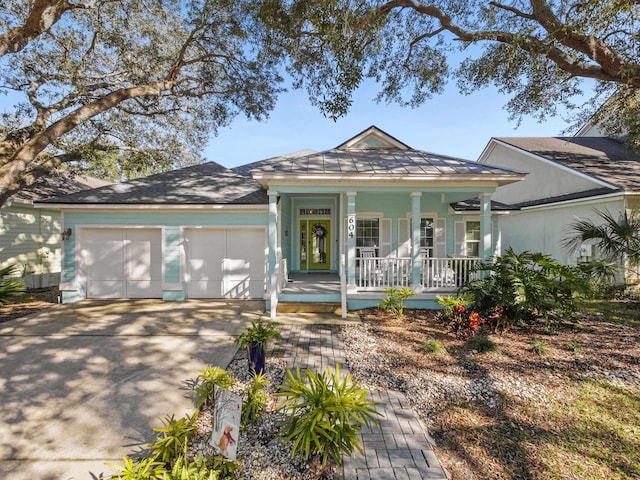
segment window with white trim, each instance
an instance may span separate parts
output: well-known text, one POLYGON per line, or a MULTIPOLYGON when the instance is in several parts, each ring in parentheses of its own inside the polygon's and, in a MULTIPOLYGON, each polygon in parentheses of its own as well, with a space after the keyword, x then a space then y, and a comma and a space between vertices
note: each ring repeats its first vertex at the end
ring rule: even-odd
POLYGON ((466 221, 465 224, 465 255, 468 257, 480 257, 480 221, 466 221))
POLYGON ((362 247, 375 248, 376 257, 379 255, 380 237, 380 218, 356 218, 356 242, 357 256, 360 257, 360 251, 362 247))
POLYGON ((420 225, 420 249, 422 253, 427 253, 428 257, 433 257, 434 237, 434 218, 421 218, 420 225))

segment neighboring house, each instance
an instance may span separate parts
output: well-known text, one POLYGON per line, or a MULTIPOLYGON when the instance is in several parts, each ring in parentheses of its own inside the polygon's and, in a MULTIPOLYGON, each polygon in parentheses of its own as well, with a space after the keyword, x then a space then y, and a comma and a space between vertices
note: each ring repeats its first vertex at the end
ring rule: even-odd
POLYGON ((28 288, 42 288, 56 286, 60 283, 62 222, 60 210, 48 208, 38 209, 33 206, 35 201, 55 196, 107 185, 108 183, 94 178, 82 176, 71 176, 63 172, 38 180, 35 185, 12 196, 0 209, 0 266, 16 265, 18 273, 22 278, 28 288))
MULTIPOLYGON (((503 247, 511 246, 518 252, 526 250, 545 253, 566 264, 574 264, 580 261, 588 261, 598 256, 592 245, 584 245, 579 251, 572 253, 562 246, 563 240, 575 234, 569 226, 577 219, 591 219, 599 224, 599 218, 595 210, 611 212, 614 216, 627 210, 640 208, 640 157, 617 139, 593 136, 589 137, 492 138, 478 160, 480 164, 500 166, 528 173, 526 178, 517 184, 500 187, 492 198, 509 206, 513 210, 502 218, 501 227, 503 247)), ((592 134, 596 131, 591 128, 586 130, 592 134)))
POLYGON ((301 295, 303 301, 338 301, 347 298, 350 309, 376 304, 384 297, 383 288, 407 286, 419 294, 412 303, 417 306, 433 306, 436 293, 455 290, 458 285, 470 278, 470 264, 500 251, 500 212, 490 199, 498 187, 520 181, 525 175, 511 170, 412 149, 400 141, 373 126, 329 151, 278 157, 229 170, 213 162, 39 202, 40 207, 63 209, 65 229, 71 229, 72 235, 64 244, 64 271, 61 286, 65 303, 85 298, 162 298, 170 301, 191 298, 265 298, 273 316, 278 301, 295 299, 286 295, 288 274, 310 279, 335 277, 344 271, 344 287, 336 294, 301 295))

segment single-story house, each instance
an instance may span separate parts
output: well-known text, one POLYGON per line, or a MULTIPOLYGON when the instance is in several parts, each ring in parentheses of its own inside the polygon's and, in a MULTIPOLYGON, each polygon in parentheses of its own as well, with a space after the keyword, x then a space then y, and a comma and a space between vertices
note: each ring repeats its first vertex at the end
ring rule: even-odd
POLYGON ((409 305, 433 307, 437 293, 450 292, 471 276, 470 265, 501 251, 501 216, 505 207, 491 200, 499 188, 521 181, 526 175, 516 170, 417 150, 372 125, 332 150, 272 158, 232 169, 212 162, 38 202, 41 207, 63 210, 65 230, 72 232, 64 244, 61 288, 64 303, 86 298, 159 298, 178 301, 189 298, 263 298, 274 317, 278 301, 346 302, 351 310, 379 303, 386 287, 407 287, 417 293, 409 305), (296 284, 312 287, 295 289, 296 284))
POLYGON ((79 175, 73 176, 63 170, 48 176, 38 179, 34 185, 13 195, 0 207, 0 268, 15 265, 27 288, 36 289, 56 286, 60 283, 62 235, 62 219, 60 210, 55 208, 34 208, 34 202, 46 198, 103 186, 109 183, 95 178, 79 175))
MULTIPOLYGON (((492 165, 527 172, 526 176, 521 182, 500 187, 492 197, 495 201, 507 204, 512 211, 501 219, 501 230, 503 245, 511 245, 518 251, 543 252, 568 265, 597 258, 597 252, 593 245, 584 244, 579 251, 572 253, 562 246, 565 239, 576 234, 569 226, 577 219, 592 219, 596 224, 602 222, 595 210, 608 211, 615 216, 625 211, 640 208, 640 156, 618 139, 595 136, 585 137, 563 137, 492 138, 477 161, 481 164, 492 165)), ((591 127, 590 134, 596 132, 591 127)), ((638 277, 632 273, 631 278, 638 277)))

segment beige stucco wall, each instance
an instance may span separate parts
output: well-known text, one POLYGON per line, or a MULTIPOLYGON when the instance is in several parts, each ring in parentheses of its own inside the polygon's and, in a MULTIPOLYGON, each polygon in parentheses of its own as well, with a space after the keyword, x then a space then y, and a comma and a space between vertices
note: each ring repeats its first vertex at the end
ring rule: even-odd
POLYGON ((16 264, 23 279, 28 288, 40 288, 58 285, 60 280, 61 262, 61 215, 59 211, 36 209, 27 204, 15 204, 0 208, 0 266, 16 264))
POLYGON ((569 193, 579 192, 602 187, 602 184, 548 161, 535 158, 525 153, 501 144, 495 143, 487 152, 486 156, 479 160, 484 163, 510 168, 527 173, 526 177, 522 181, 498 188, 492 199, 501 202, 510 204, 560 196, 569 193))

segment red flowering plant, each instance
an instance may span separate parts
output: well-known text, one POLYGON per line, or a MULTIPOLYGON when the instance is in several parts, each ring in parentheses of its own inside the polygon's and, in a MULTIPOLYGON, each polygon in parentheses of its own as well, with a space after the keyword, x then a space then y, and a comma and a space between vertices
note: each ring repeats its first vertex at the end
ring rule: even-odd
POLYGON ((478 312, 468 309, 463 305, 457 305, 453 307, 451 316, 448 323, 451 331, 459 338, 465 340, 476 334, 479 330, 480 326, 486 322, 486 320, 482 318, 478 312))

